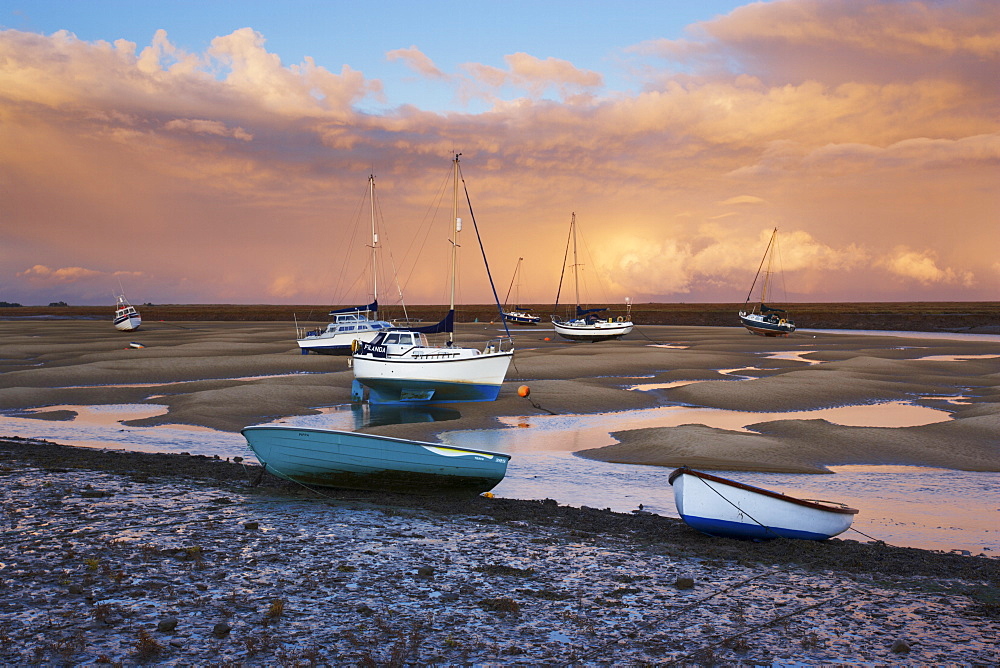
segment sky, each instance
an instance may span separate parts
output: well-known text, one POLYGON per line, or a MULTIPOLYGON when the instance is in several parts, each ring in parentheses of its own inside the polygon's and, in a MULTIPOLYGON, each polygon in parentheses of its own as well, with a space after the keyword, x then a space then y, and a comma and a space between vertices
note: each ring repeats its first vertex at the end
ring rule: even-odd
MULTIPOLYGON (((861 0, 677 1, 340 2, 3 0, 0 4, 0 302, 110 304, 121 289, 133 303, 354 304, 371 297, 369 175, 375 176, 381 303, 447 303, 451 208, 449 182, 455 152, 474 213, 460 213, 458 301, 484 304, 492 299, 475 228, 501 300, 550 304, 559 290, 571 217, 577 221, 582 303, 743 302, 774 228, 779 229, 775 302, 997 301, 1000 290, 1000 3, 988 0, 866 2, 861 0)), ((572 301, 571 281, 564 279, 560 302, 572 301)))

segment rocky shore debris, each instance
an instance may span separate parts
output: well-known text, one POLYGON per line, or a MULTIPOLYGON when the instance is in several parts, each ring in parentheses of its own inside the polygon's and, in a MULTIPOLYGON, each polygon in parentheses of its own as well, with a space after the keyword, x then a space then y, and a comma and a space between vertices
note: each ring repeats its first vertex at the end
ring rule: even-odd
POLYGON ((0 552, 0 664, 117 662, 262 663, 651 663, 899 663, 997 663, 1000 616, 973 596, 1000 584, 998 561, 833 540, 822 544, 786 541, 757 545, 704 537, 667 518, 562 507, 555 503, 478 498, 456 508, 442 502, 351 494, 293 494, 273 480, 252 491, 241 481, 219 482, 219 467, 239 465, 200 460, 203 476, 165 477, 162 465, 147 470, 134 458, 124 475, 86 469, 50 472, 0 447, 3 539, 0 552), (134 470, 146 470, 152 481, 138 484, 130 478, 134 470), (87 487, 105 496, 81 497, 87 487))

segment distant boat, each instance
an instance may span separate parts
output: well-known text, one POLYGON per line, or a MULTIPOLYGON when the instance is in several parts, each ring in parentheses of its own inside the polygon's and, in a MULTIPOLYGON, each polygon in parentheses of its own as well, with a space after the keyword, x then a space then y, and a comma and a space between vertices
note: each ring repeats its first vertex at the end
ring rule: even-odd
POLYGON ((425 494, 454 492, 475 494, 488 491, 497 485, 505 476, 509 455, 481 450, 430 443, 363 433, 282 425, 245 427, 242 432, 250 447, 266 470, 282 478, 305 485, 393 492, 425 494))
POLYGON ((124 294, 118 294, 117 299, 114 321, 114 327, 120 331, 135 331, 141 326, 141 317, 139 313, 127 300, 124 294))
MULTIPOLYGON (((630 301, 626 298, 626 316, 617 318, 597 316, 607 308, 597 308, 585 309, 580 307, 579 275, 578 271, 575 211, 571 218, 570 232, 567 242, 567 249, 564 255, 563 274, 565 273, 570 244, 573 250, 573 269, 576 301, 575 308, 575 315, 566 320, 557 315, 552 315, 552 321, 555 332, 566 339, 591 342, 618 339, 631 332, 634 326, 630 319, 630 301)), ((555 303, 557 309, 562 285, 562 275, 555 303)))
POLYGON ((773 337, 786 336, 795 331, 795 324, 788 316, 786 310, 768 305, 773 262, 777 251, 777 227, 773 232, 747 297, 744 308, 739 314, 740 319, 744 327, 754 334, 773 337), (758 301, 751 304, 751 297, 759 279, 760 281, 760 293, 758 301), (761 280, 761 270, 765 271, 761 280))
POLYGON ((541 317, 531 313, 529 308, 516 305, 512 307, 507 306, 512 291, 514 292, 515 304, 519 301, 519 281, 518 283, 520 269, 523 258, 519 258, 515 270, 510 287, 505 300, 505 305, 502 311, 502 315, 503 319, 511 323, 521 325, 535 325, 540 322, 541 317))
POLYGON ((454 346, 454 325, 457 252, 462 221, 458 216, 458 189, 460 178, 459 153, 453 159, 454 180, 451 261, 450 310, 441 322, 425 327, 382 331, 370 342, 360 341, 355 345, 351 363, 355 380, 369 390, 369 401, 375 403, 406 403, 494 401, 497 397, 514 353, 509 337, 492 339, 482 349, 454 346), (425 334, 445 333, 449 336, 446 345, 430 345, 425 334))
POLYGON ((835 502, 801 499, 683 467, 672 472, 668 480, 673 487, 676 507, 682 519, 691 527, 709 535, 745 539, 759 539, 787 538, 821 540, 828 539, 849 529, 858 510, 835 502))
POLYGON ((377 319, 378 303, 378 291, 377 268, 379 244, 376 227, 374 175, 370 175, 368 184, 371 206, 371 255, 370 270, 373 301, 365 306, 350 307, 334 310, 328 314, 335 319, 324 329, 305 331, 299 330, 297 343, 302 353, 336 354, 351 355, 353 341, 371 341, 381 331, 392 327, 391 323, 377 319))

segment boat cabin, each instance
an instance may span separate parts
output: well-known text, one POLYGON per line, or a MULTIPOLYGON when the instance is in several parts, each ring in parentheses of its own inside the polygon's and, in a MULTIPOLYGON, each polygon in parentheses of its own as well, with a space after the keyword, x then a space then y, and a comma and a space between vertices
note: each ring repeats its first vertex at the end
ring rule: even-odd
POLYGON ((429 346, 427 338, 423 333, 410 331, 388 331, 379 333, 372 342, 372 345, 379 345, 386 346, 387 350, 390 354, 396 354, 415 347, 425 347, 429 346))
MULTIPOLYGON (((389 322, 377 320, 370 320, 365 316, 359 313, 349 313, 345 314, 334 314, 335 320, 328 325, 325 331, 326 335, 341 333, 354 333, 378 331, 391 328, 392 326, 389 322)), ((324 332, 316 331, 308 332, 307 336, 317 336, 324 332)))

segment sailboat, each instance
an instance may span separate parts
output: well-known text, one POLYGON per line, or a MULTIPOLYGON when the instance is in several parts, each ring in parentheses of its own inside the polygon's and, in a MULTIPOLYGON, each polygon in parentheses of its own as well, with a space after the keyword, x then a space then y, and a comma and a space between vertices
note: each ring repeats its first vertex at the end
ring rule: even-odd
POLYGON ((777 253, 777 228, 774 228, 760 265, 745 302, 744 309, 738 314, 744 327, 756 335, 773 337, 786 336, 795 331, 795 324, 788 316, 786 310, 768 305, 774 258, 777 253), (751 296, 760 279, 760 292, 758 301, 751 304, 751 296), (763 278, 760 277, 763 270, 763 278))
POLYGON ((512 307, 507 306, 511 292, 514 291, 515 299, 515 305, 519 300, 519 285, 518 281, 520 269, 523 258, 519 258, 515 270, 510 287, 504 302, 505 306, 502 312, 503 319, 511 323, 521 325, 534 325, 540 322, 541 317, 531 313, 529 308, 516 305, 512 307))
POLYGON ((128 301, 122 291, 117 296, 117 300, 114 321, 114 327, 120 331, 133 331, 138 329, 141 324, 141 317, 139 313, 128 301))
MULTIPOLYGON (((370 342, 359 341, 354 347, 351 363, 355 381, 369 389, 369 403, 425 403, 491 401, 496 399, 514 354, 510 336, 491 340, 482 349, 454 346, 454 328, 457 252, 462 222, 458 215, 458 191, 460 178, 459 153, 453 158, 453 215, 452 220, 450 306, 448 313, 441 322, 425 327, 382 331, 370 342), (446 345, 430 345, 426 334, 448 333, 446 345)), ((475 219, 470 205, 470 216, 475 227, 475 219)))
POLYGON ((379 243, 376 227, 374 175, 370 175, 368 182, 371 207, 371 284, 373 301, 367 305, 349 307, 328 312, 335 319, 324 329, 307 331, 297 328, 297 343, 303 354, 313 353, 326 354, 351 354, 354 340, 371 341, 381 331, 393 327, 389 322, 377 319, 378 305, 378 293, 377 258, 379 243))
MULTIPOLYGON (((599 341, 617 339, 631 332, 634 326, 630 319, 631 302, 626 298, 626 317, 602 318, 596 314, 608 310, 604 308, 583 309, 580 305, 575 211, 571 218, 570 232, 564 257, 563 273, 565 273, 565 264, 571 243, 573 251, 573 268, 576 302, 575 317, 564 319, 556 315, 552 315, 552 322, 556 333, 567 339, 578 341, 599 341)), ((557 292, 556 307, 558 307, 559 296, 557 292)), ((559 290, 561 293, 562 281, 561 276, 559 290)))

